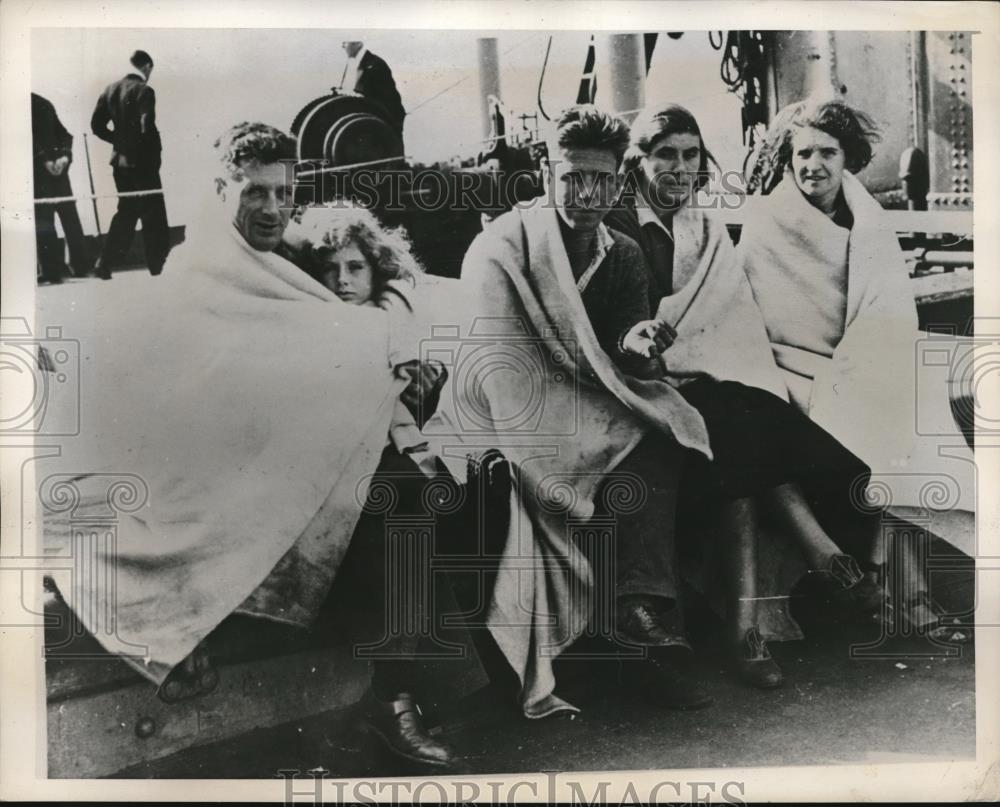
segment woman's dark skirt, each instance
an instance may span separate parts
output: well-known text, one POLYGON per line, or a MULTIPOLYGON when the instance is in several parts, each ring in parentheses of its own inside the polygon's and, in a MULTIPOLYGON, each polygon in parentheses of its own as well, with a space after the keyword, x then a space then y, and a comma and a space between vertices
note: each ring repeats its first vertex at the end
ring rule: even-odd
POLYGON ((700 413, 705 421, 714 458, 710 461, 692 451, 684 470, 681 489, 686 504, 708 506, 714 502, 752 497, 786 483, 798 482, 811 502, 837 510, 863 500, 870 472, 869 467, 806 415, 772 393, 735 382, 699 379, 681 387, 680 392, 700 413))

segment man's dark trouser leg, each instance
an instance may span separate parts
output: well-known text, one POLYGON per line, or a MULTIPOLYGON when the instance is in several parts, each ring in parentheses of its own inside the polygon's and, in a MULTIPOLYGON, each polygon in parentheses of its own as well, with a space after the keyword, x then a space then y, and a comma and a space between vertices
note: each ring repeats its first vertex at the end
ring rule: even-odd
POLYGON ((84 277, 92 270, 92 262, 87 250, 85 238, 75 202, 66 202, 58 205, 56 209, 59 215, 70 257, 73 273, 77 277, 84 277))
MULTIPOLYGON (((622 671, 631 685, 640 690, 656 705, 669 708, 694 709, 710 705, 713 699, 701 684, 699 675, 692 667, 693 655, 686 637, 679 591, 675 524, 680 474, 685 451, 664 436, 654 433, 647 436, 616 470, 622 483, 633 484, 644 482, 645 499, 637 506, 621 507, 616 520, 618 570, 616 576, 618 599, 615 604, 619 633, 629 643, 649 646, 649 657, 638 664, 624 663, 622 671), (630 602, 622 602, 622 596, 629 596, 630 602), (638 598, 650 605, 637 603, 638 598)), ((605 489, 616 481, 614 471, 608 478, 605 489)), ((614 497, 608 496, 610 506, 604 509, 614 512, 614 497)))
MULTIPOLYGON (((111 269, 121 263, 130 248, 136 224, 139 218, 140 202, 141 197, 127 197, 119 197, 117 210, 112 219, 108 233, 105 239, 100 259, 102 273, 110 273, 111 269)), ((120 194, 137 190, 134 169, 115 167, 113 171, 116 188, 120 194)))
POLYGON ((361 700, 362 714, 365 726, 393 756, 418 764, 445 768, 456 761, 453 749, 427 732, 419 706, 419 663, 415 659, 419 640, 433 635, 433 596, 431 556, 434 550, 436 526, 435 506, 428 499, 430 480, 410 458, 399 454, 391 444, 384 450, 372 483, 365 513, 352 540, 352 549, 362 540, 360 555, 368 564, 360 569, 362 580, 373 582, 369 597, 374 611, 383 613, 382 628, 375 643, 366 643, 365 649, 377 655, 373 662, 370 692, 361 700))
POLYGON ((678 593, 675 529, 678 486, 683 455, 681 448, 658 434, 650 434, 644 438, 616 469, 609 474, 604 486, 605 491, 618 480, 625 485, 640 485, 644 500, 639 508, 631 505, 616 513, 613 500, 603 508, 616 519, 617 553, 616 592, 618 597, 629 595, 646 595, 676 601, 678 593))
MULTIPOLYGON (((161 272, 169 250, 169 229, 164 198, 162 193, 139 197, 142 203, 139 213, 142 223, 142 230, 146 261, 151 274, 157 275, 161 272)), ((142 169, 138 184, 143 190, 162 189, 158 168, 142 169)))
POLYGON ((414 660, 418 642, 427 632, 431 568, 422 562, 433 548, 421 533, 421 522, 426 525, 423 492, 429 480, 412 461, 390 446, 384 451, 371 487, 385 485, 391 489, 394 503, 389 510, 368 511, 362 515, 352 541, 353 568, 370 582, 371 607, 383 616, 376 624, 380 624, 384 635, 376 637, 378 657, 372 660, 372 690, 380 700, 388 701, 404 691, 416 696, 414 686, 417 682, 418 664, 414 660))
POLYGON ((54 205, 43 205, 35 205, 36 246, 38 262, 41 268, 41 279, 45 281, 56 281, 61 280, 65 269, 64 255, 62 245, 59 241, 55 226, 55 212, 54 205))

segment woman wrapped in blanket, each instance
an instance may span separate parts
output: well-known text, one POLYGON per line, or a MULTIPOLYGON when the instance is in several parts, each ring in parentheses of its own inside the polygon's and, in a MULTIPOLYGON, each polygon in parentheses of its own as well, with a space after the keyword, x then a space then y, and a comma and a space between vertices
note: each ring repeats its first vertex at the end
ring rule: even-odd
POLYGON ((773 359, 763 321, 724 225, 707 215, 697 201, 698 190, 708 181, 707 167, 710 156, 693 115, 681 106, 671 105, 641 112, 631 130, 630 148, 622 165, 628 179, 622 205, 608 216, 607 223, 640 243, 648 266, 651 311, 670 336, 668 349, 659 352, 659 368, 705 419, 714 457, 711 463, 693 454, 685 472, 683 500, 697 499, 706 512, 718 513, 725 569, 728 640, 741 679, 762 689, 779 685, 783 677, 759 633, 757 613, 757 545, 760 510, 767 509, 802 550, 809 567, 841 615, 869 612, 881 605, 882 590, 819 524, 802 489, 820 482, 848 489, 866 484, 868 468, 821 428, 789 404, 785 383, 773 359))
MULTIPOLYGON (((768 132, 749 177, 748 190, 769 194, 751 200, 739 249, 740 259, 762 313, 773 352, 793 405, 863 458, 875 475, 888 474, 891 481, 944 469, 936 446, 927 451, 917 437, 913 419, 917 392, 914 375, 915 341, 918 337, 916 307, 902 253, 891 227, 884 226, 881 206, 854 176, 869 164, 879 132, 868 116, 838 100, 808 99, 781 110, 768 132)), ((890 593, 892 606, 905 626, 941 637, 952 634, 940 621, 911 540, 878 549, 876 569, 885 578, 885 556, 898 564, 893 577, 903 583, 890 593)), ((907 490, 899 485, 891 494, 896 505, 907 505, 907 490)), ((971 496, 976 484, 971 480, 960 486, 962 497, 971 496)), ((877 513, 871 524, 875 538, 881 525, 877 513)), ((954 477, 955 465, 946 471, 954 477)))

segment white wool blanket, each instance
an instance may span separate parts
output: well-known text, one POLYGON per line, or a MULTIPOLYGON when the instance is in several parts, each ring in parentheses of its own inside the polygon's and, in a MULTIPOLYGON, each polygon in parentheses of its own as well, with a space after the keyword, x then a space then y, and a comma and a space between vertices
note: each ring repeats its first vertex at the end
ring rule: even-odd
MULTIPOLYGON (((838 226, 803 198, 791 178, 784 179, 770 196, 752 199, 739 244, 741 260, 766 323, 776 361, 784 374, 792 401, 872 468, 871 500, 909 517, 925 518, 948 539, 971 554, 973 533, 944 514, 975 511, 975 462, 948 409, 948 363, 928 361, 928 336, 918 331, 916 307, 904 260, 892 227, 886 223, 882 208, 853 175, 844 173, 843 192, 854 219, 851 231, 838 226)), ((940 341, 938 353, 953 347, 940 341)))
POLYGON ((498 447, 514 468, 510 527, 488 617, 489 629, 522 681, 522 708, 533 719, 572 707, 554 695, 553 662, 586 628, 593 582, 591 568, 572 537, 573 525, 585 525, 595 511, 595 497, 607 476, 650 431, 659 430, 679 444, 710 455, 704 421, 670 384, 658 380, 644 381, 624 376, 600 347, 574 280, 554 210, 541 201, 528 209, 516 209, 497 219, 475 240, 464 259, 462 276, 469 302, 440 333, 435 355, 448 364, 450 380, 437 415, 424 429, 439 455, 460 479, 465 474, 465 458, 498 447))
POLYGON ((675 276, 688 278, 681 288, 661 299, 655 316, 676 327, 677 339, 661 356, 668 377, 679 381, 704 374, 719 381, 734 381, 773 393, 784 400, 788 399, 785 383, 773 357, 763 319, 725 226, 696 205, 685 205, 673 218, 675 276))
MULTIPOLYGON (((150 296, 137 300, 132 283, 90 284, 83 303, 91 309, 90 331, 81 334, 80 436, 63 441, 61 455, 48 461, 39 475, 47 554, 75 553, 80 566, 56 579, 63 597, 107 650, 133 656, 148 676, 158 682, 234 609, 271 611, 265 615, 299 624, 311 616, 295 595, 330 580, 345 552, 386 439, 394 406, 405 381, 394 376, 392 366, 417 355, 392 312, 347 305, 295 266, 274 254, 254 251, 228 222, 217 221, 172 254, 162 276, 149 283, 150 296), (274 601, 260 587, 281 560, 292 588, 274 601), (107 540, 87 539, 94 525, 107 540)), ((76 405, 70 399, 50 401, 53 407, 76 405)))

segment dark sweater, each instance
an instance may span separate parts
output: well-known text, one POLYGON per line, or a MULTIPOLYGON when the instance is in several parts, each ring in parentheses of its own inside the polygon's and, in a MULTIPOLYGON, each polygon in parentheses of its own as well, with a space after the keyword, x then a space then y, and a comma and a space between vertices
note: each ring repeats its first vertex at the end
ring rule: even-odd
POLYGON ((620 338, 638 322, 650 319, 648 280, 641 248, 631 238, 613 230, 609 230, 614 243, 581 295, 584 306, 601 347, 624 373, 646 378, 658 369, 657 361, 622 352, 618 347, 620 338))
POLYGON ((631 206, 612 209, 606 217, 604 223, 614 233, 623 235, 634 241, 640 248, 643 270, 646 276, 650 310, 655 312, 661 299, 671 292, 672 278, 657 277, 649 260, 654 248, 648 232, 640 224, 636 210, 631 206))

